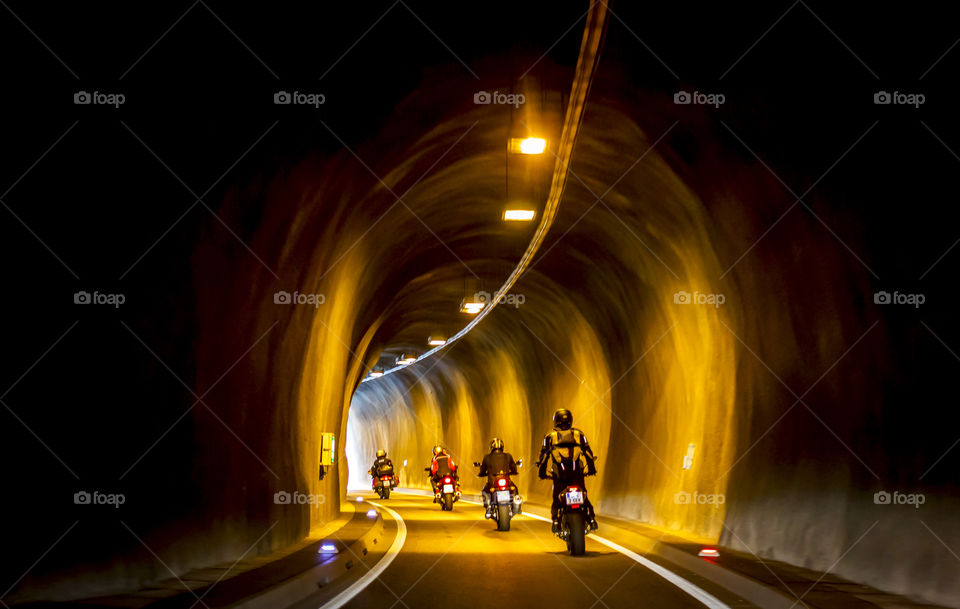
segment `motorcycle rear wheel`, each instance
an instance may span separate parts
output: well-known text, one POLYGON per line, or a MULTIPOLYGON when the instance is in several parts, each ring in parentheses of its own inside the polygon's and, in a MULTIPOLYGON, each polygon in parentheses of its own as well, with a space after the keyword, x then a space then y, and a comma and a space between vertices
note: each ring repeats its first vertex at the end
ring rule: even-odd
POLYGON ((453 507, 453 496, 450 494, 445 494, 443 498, 443 502, 442 506, 444 510, 448 511, 452 511, 453 507))
POLYGON ((568 531, 567 544, 570 555, 575 556, 583 555, 585 552, 585 522, 583 514, 578 511, 572 511, 565 516, 568 531))
POLYGON ((510 505, 501 505, 497 507, 498 511, 497 526, 498 531, 510 531, 510 519, 511 521, 510 505))

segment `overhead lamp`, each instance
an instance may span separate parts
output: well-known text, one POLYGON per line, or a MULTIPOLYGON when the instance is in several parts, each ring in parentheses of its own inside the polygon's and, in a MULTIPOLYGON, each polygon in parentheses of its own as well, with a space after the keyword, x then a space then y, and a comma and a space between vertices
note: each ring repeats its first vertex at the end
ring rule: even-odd
POLYGON ((445 344, 447 340, 443 337, 438 335, 437 336, 431 335, 428 339, 428 345, 433 346, 441 346, 445 344))
POLYGON ((535 210, 529 209, 506 209, 503 214, 503 220, 508 221, 531 221, 535 216, 535 210))
POLYGON ((465 300, 461 303, 460 312, 466 313, 474 315, 478 314, 484 307, 486 303, 485 302, 477 301, 476 300, 472 301, 465 300))
POLYGON ((377 378, 382 377, 384 373, 383 369, 377 368, 378 369, 374 369, 368 374, 372 378, 377 378))
POLYGON ((402 352, 395 362, 399 365, 408 365, 414 363, 417 359, 417 357, 413 355, 409 355, 403 353, 402 352))
POLYGON ((509 152, 531 155, 536 155, 541 154, 545 151, 546 145, 546 140, 541 138, 530 137, 526 138, 510 138, 509 143, 509 152))

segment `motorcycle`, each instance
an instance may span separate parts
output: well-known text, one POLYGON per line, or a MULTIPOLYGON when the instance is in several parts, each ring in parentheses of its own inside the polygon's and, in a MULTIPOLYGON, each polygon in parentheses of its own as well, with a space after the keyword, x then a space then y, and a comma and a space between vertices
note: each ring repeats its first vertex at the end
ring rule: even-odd
MULTIPOLYGON (((556 534, 561 540, 565 541, 570 555, 575 556, 583 555, 585 551, 585 537, 589 532, 588 527, 587 513, 585 507, 587 490, 580 486, 573 484, 567 486, 557 495, 560 502, 560 531, 556 534)), ((595 455, 595 461, 600 459, 595 455)))
MULTIPOLYGON (((490 508, 485 516, 496 521, 498 531, 509 531, 511 519, 521 513, 523 500, 516 486, 512 481, 509 474, 500 473, 495 475, 493 488, 490 492, 490 508)), ((523 459, 521 458, 516 463, 518 467, 522 466, 523 459)), ((474 466, 480 467, 482 463, 474 462, 474 466)))
POLYGON ((559 495, 561 504, 560 517, 560 531, 557 536, 566 542, 570 555, 575 556, 585 554, 585 536, 587 532, 587 520, 584 506, 586 498, 586 490, 577 486, 571 485, 566 487, 559 495))
POLYGON ((381 499, 390 499, 391 488, 396 487, 396 481, 392 475, 381 475, 374 478, 373 486, 375 491, 381 499))
MULTIPOLYGON (((441 509, 445 511, 452 511, 453 507, 453 503, 459 500, 461 496, 461 491, 458 480, 452 475, 448 474, 442 476, 436 486, 434 501, 441 504, 441 509)), ((425 468, 425 472, 431 473, 430 468, 425 468)))

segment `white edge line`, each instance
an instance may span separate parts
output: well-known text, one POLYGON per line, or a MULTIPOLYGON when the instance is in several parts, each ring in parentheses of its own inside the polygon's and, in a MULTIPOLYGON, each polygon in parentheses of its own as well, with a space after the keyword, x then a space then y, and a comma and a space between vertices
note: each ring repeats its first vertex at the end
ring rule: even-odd
POLYGON ((366 502, 384 510, 396 521, 398 529, 395 539, 383 558, 371 569, 345 590, 325 604, 321 605, 319 609, 338 609, 346 604, 371 583, 389 566, 399 553, 405 543, 406 535, 406 527, 402 518, 397 512, 390 508, 373 501, 366 500, 366 502))
MULTIPOLYGON (((698 586, 660 565, 616 543, 591 533, 588 537, 619 552, 652 571, 676 586, 703 604, 712 609, 731 609, 728 605, 698 586)), ((549 523, 552 522, 549 518, 523 511, 522 515, 549 523)), ((469 503, 477 503, 472 501, 460 499, 469 503)))

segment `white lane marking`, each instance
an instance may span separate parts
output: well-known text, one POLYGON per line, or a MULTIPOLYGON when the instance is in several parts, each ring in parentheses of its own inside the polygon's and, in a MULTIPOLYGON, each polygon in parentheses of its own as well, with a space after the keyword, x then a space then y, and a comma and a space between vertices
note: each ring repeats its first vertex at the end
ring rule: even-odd
POLYGON ((384 556, 376 565, 353 584, 338 595, 323 605, 318 609, 338 609, 347 603, 372 582, 390 565, 402 548, 405 542, 407 531, 405 524, 401 516, 392 509, 376 502, 367 500, 367 502, 384 510, 395 520, 398 528, 396 536, 392 544, 384 556))
MULTIPOLYGON (((732 609, 727 605, 698 586, 660 565, 616 543, 591 533, 589 537, 621 553, 647 568, 676 586, 711 609, 732 609)), ((539 515, 523 512, 523 515, 550 523, 550 519, 539 515)))
MULTIPOLYGON (((728 605, 698 586, 666 568, 614 542, 591 533, 589 537, 619 552, 652 571, 676 586, 703 604, 711 609, 731 609, 728 605)), ((522 512, 522 515, 549 523, 553 522, 548 518, 527 512, 522 512)), ((462 498, 462 502, 482 506, 482 503, 462 498)))

